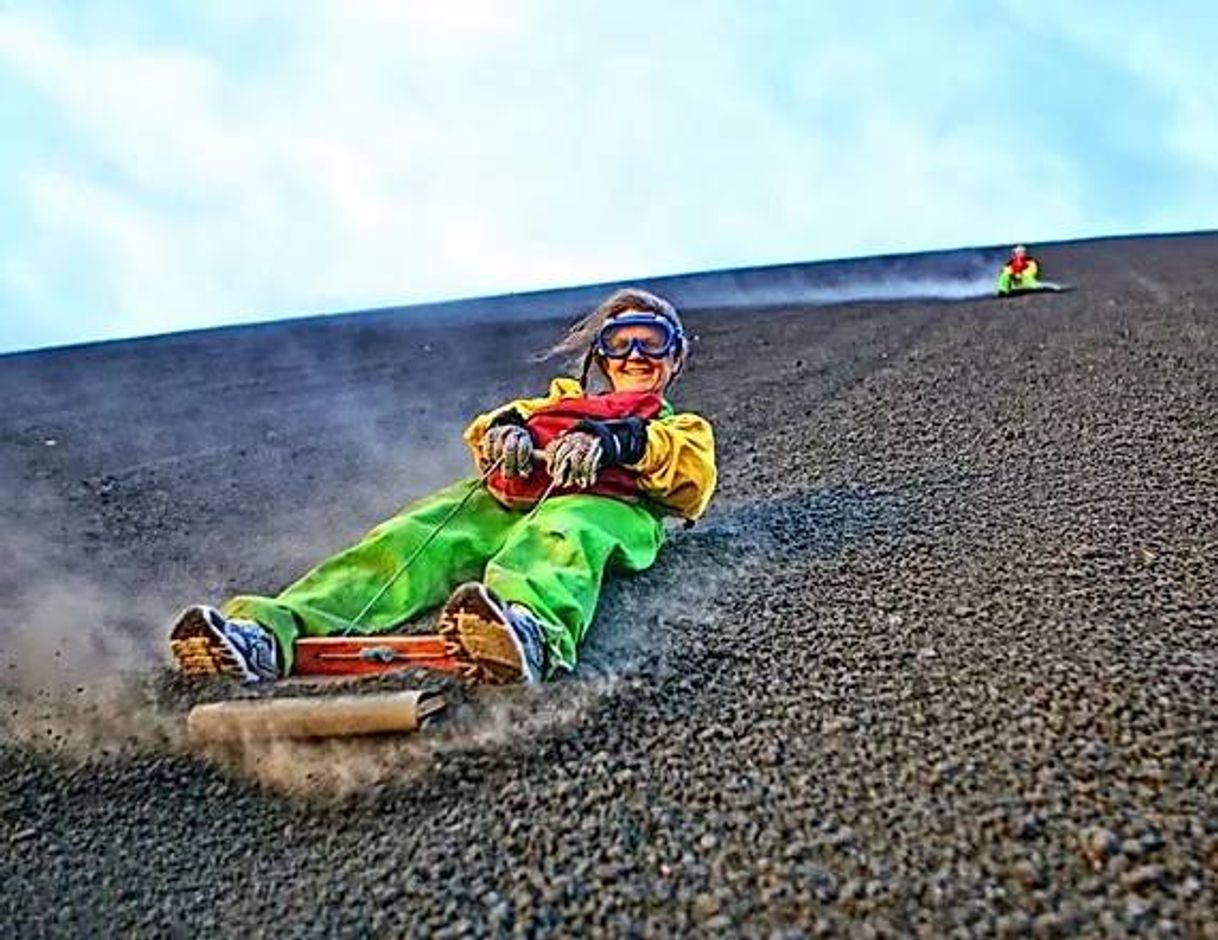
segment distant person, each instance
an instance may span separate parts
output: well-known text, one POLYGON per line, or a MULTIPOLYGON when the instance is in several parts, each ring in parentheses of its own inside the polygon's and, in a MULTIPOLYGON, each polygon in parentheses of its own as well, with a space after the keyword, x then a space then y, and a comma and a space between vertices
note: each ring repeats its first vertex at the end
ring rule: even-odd
POLYGON ((1019 290, 1038 289, 1042 286, 1039 280, 1040 263, 1030 255, 1026 246, 1019 244, 1012 249, 1008 260, 1001 270, 996 291, 1001 297, 1019 290))
POLYGON ((238 596, 219 609, 199 604, 185 609, 172 628, 169 644, 181 672, 194 676, 223 674, 255 683, 290 674, 297 637, 386 633, 443 602, 438 631, 451 640, 465 677, 487 683, 534 682, 576 664, 579 646, 595 614, 603 574, 608 567, 636 572, 652 566, 663 539, 665 514, 695 519, 705 511, 717 482, 712 427, 696 413, 675 412, 665 397, 688 358, 688 345, 679 315, 670 302, 638 288, 615 291, 547 354, 580 356, 580 378, 554 378, 545 396, 515 400, 474 419, 464 433, 479 473, 416 502, 370 531, 362 541, 325 561, 275 597, 238 596), (422 550, 395 581, 391 577, 420 546, 422 550), (591 380, 600 377, 609 389, 593 392, 591 380))

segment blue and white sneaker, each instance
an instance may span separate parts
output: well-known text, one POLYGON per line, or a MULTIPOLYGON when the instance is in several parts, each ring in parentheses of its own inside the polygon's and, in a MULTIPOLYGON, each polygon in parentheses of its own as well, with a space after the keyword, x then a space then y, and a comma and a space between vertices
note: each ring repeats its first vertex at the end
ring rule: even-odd
POLYGON ((280 678, 281 670, 277 644, 272 634, 255 621, 226 619, 217 608, 196 604, 182 612, 172 628, 169 640, 172 653, 182 673, 194 677, 224 675, 249 683, 269 681, 280 678))
POLYGON ((545 670, 546 650, 543 625, 528 608, 519 604, 505 604, 486 586, 478 582, 468 582, 457 587, 444 607, 439 619, 439 633, 449 640, 453 653, 462 664, 464 676, 471 681, 490 684, 539 683, 545 670))

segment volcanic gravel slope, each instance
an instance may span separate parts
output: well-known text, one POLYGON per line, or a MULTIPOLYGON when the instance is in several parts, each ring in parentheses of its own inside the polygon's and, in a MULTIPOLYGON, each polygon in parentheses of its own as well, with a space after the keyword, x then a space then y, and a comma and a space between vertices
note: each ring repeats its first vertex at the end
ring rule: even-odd
MULTIPOLYGON (((458 935, 1141 935, 1218 937, 1218 440, 1218 237, 1186 237, 1058 246, 1043 253, 1051 275, 1078 285, 1076 292, 999 301, 865 305, 758 313, 691 312, 697 357, 677 396, 716 425, 722 484, 713 512, 693 530, 676 532, 655 569, 609 588, 582 676, 537 691, 513 689, 463 707, 464 722, 344 791, 291 778, 293 751, 273 781, 246 762, 191 754, 174 734, 137 736, 98 755, 12 735, 0 748, 0 924, 5 935, 453 936, 458 935)), ((445 446, 471 411, 538 385, 547 370, 521 362, 554 325, 444 330, 356 317, 0 359, 3 522, 42 541, 11 558, 0 583, 15 615, 38 608, 28 589, 36 561, 130 602, 96 618, 139 650, 154 650, 174 605, 239 589, 270 590, 424 489, 463 470, 460 449, 445 446)), ((139 707, 177 722, 189 698, 145 660, 139 707)), ((14 683, 6 708, 13 728, 32 707, 14 683)), ((0 631, 6 650, 20 649, 20 615, 0 631)), ((36 701, 53 712, 57 691, 36 701)))

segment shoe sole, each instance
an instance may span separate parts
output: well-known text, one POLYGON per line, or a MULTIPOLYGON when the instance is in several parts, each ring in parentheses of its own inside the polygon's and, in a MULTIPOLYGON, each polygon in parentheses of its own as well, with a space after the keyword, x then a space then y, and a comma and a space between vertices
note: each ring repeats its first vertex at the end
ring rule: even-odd
POLYGON ((449 599, 440 617, 439 632, 449 643, 453 655, 459 664, 462 676, 472 682, 497 685, 518 683, 525 679, 522 650, 503 613, 487 595, 485 587, 477 584, 460 586, 449 599))
POLYGON ((247 681, 256 679, 242 663, 225 638, 212 626, 201 608, 193 607, 184 611, 172 628, 169 641, 171 652, 182 674, 192 677, 225 676, 247 681))

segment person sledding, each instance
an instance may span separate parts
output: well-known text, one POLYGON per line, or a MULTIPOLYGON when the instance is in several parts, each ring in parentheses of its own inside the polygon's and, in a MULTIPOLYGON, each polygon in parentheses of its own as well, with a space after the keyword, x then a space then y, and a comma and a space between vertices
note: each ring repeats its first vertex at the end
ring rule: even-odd
POLYGON ((188 675, 229 675, 252 683, 290 675, 298 637, 387 633, 443 602, 438 625, 467 679, 488 683, 535 682, 576 665, 580 644, 593 618, 605 569, 637 572, 652 565, 663 540, 666 514, 695 520, 706 510, 717 480, 711 424, 694 412, 675 412, 665 396, 688 359, 688 342, 676 309, 666 300, 640 289, 618 290, 570 330, 549 354, 579 356, 580 378, 554 378, 546 395, 513 401, 474 419, 464 433, 479 473, 416 502, 370 531, 362 541, 326 560, 275 597, 247 595, 231 598, 221 609, 197 604, 184 610, 171 629, 170 648, 179 668, 188 675), (593 389, 598 378, 609 388, 593 389))
POLYGON ((1044 286, 1039 279, 1041 264, 1029 254, 1027 247, 1021 244, 1012 248, 1008 261, 1002 266, 997 285, 998 296, 1006 296, 1014 292, 1042 289, 1044 286))

